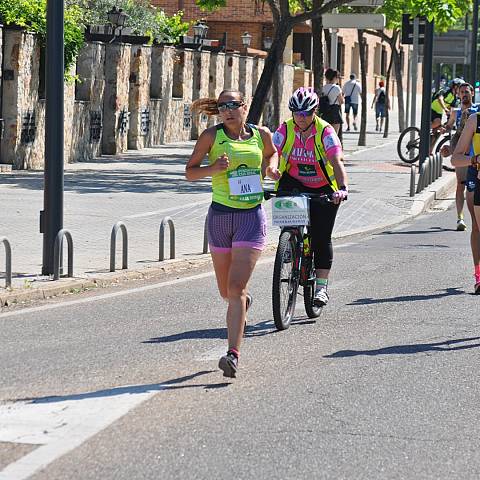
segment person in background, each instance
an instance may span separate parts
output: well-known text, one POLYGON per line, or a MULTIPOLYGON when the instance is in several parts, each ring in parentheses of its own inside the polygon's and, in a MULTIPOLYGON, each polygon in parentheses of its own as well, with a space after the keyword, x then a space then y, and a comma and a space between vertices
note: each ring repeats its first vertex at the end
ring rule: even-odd
POLYGON ((344 98, 342 93, 342 89, 338 85, 339 75, 338 71, 328 68, 325 73, 326 82, 322 88, 322 95, 328 97, 329 104, 329 108, 327 112, 323 114, 321 118, 332 126, 337 134, 339 133, 340 127, 343 122, 341 110, 341 106, 344 102, 344 98))
POLYGON ((379 81, 379 87, 375 90, 375 94, 374 98, 372 102, 372 109, 375 108, 376 124, 376 131, 381 132, 383 128, 384 121, 386 114, 387 102, 386 96, 386 92, 383 81, 379 81))
POLYGON ((346 132, 350 131, 350 109, 352 109, 353 117, 353 127, 356 132, 357 130, 357 124, 356 122, 358 113, 358 109, 360 97, 362 93, 362 88, 360 83, 356 80, 356 76, 352 73, 350 76, 350 80, 346 82, 342 89, 344 97, 345 105, 344 109, 345 111, 347 127, 346 132))
MULTIPOLYGON (((477 229, 480 225, 480 115, 478 112, 471 115, 467 120, 453 153, 451 161, 455 167, 461 167, 465 166, 472 167, 476 174, 473 176, 475 181, 475 188, 473 194, 473 201, 474 219, 477 229)), ((478 241, 477 245, 471 244, 471 248, 474 261, 474 275, 475 279, 474 292, 476 295, 480 295, 480 260, 478 257, 478 241), (475 248, 477 248, 477 259, 476 256, 475 248)))
MULTIPOLYGON (((456 167, 455 171, 457 179, 456 198, 457 220, 456 231, 464 231, 467 227, 464 218, 463 212, 465 200, 465 188, 467 191, 466 196, 467 204, 472 220, 472 231, 471 236, 472 252, 474 252, 474 259, 477 258, 480 262, 479 239, 479 235, 478 228, 475 221, 473 206, 473 194, 475 187, 475 178, 477 171, 471 166, 466 167, 456 167)), ((459 95, 461 103, 460 107, 454 109, 446 125, 446 129, 451 129, 455 126, 457 131, 452 135, 450 143, 443 146, 441 150, 441 154, 444 158, 450 156, 454 151, 467 120, 470 115, 479 111, 479 105, 473 103, 473 94, 474 90, 472 85, 465 83, 459 87, 459 95)))

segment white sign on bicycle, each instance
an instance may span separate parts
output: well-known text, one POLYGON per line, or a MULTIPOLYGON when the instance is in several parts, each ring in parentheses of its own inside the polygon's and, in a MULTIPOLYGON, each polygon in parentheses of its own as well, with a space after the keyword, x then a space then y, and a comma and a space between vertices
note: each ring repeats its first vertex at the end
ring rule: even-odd
POLYGON ((293 197, 277 197, 272 199, 272 225, 277 226, 292 226, 309 225, 309 197, 295 196, 293 197))

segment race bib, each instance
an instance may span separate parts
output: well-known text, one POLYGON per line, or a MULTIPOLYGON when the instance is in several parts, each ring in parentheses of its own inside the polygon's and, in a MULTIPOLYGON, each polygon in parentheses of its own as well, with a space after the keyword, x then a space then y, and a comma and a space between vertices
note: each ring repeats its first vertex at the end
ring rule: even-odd
POLYGON ((232 200, 246 202, 259 201, 263 199, 263 189, 261 181, 260 169, 250 168, 241 168, 227 172, 227 176, 228 180, 230 193, 229 198, 232 200))

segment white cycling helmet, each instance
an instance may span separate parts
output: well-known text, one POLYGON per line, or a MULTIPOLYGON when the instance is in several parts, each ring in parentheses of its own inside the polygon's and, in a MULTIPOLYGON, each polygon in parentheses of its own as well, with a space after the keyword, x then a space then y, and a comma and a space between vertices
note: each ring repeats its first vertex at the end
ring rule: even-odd
POLYGON ((454 78, 450 83, 450 86, 459 86, 465 83, 466 82, 462 79, 457 77, 458 78, 454 78))
POLYGON ((319 104, 319 100, 317 95, 312 87, 304 88, 306 87, 299 87, 293 94, 289 101, 289 107, 290 111, 294 112, 305 111, 310 111, 316 108, 319 104))

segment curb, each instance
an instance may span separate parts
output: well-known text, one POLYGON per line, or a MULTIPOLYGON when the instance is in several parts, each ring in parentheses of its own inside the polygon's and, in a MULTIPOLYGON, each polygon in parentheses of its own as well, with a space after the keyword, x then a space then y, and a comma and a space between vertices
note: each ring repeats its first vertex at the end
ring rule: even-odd
MULTIPOLYGON (((97 288, 103 288, 132 280, 143 280, 159 278, 167 274, 178 273, 192 268, 206 265, 211 263, 210 255, 196 255, 186 259, 165 260, 160 267, 150 267, 140 270, 132 270, 101 273, 97 276, 91 277, 63 278, 53 283, 47 279, 48 284, 37 288, 22 289, 0 292, 0 308, 36 300, 42 300, 61 295, 78 293, 97 288)), ((414 203, 406 215, 384 224, 373 225, 367 228, 342 232, 333 236, 334 239, 340 239, 368 233, 374 233, 399 224, 409 218, 414 218, 429 209, 434 202, 452 191, 456 185, 456 175, 448 172, 428 186, 425 191, 412 198, 414 203)), ((264 252, 273 253, 276 249, 276 244, 269 244, 264 252)))

